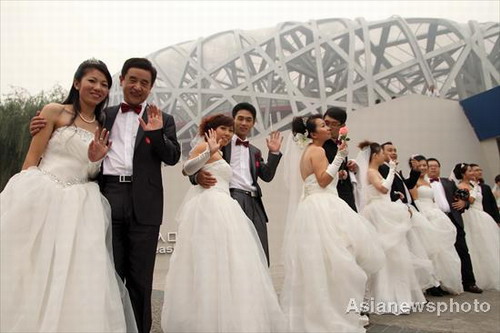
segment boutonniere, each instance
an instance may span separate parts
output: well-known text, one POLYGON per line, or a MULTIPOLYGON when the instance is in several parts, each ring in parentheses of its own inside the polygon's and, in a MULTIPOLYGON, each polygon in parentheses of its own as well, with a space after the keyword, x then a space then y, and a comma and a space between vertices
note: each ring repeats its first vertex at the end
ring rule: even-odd
POLYGON ((150 144, 151 143, 150 138, 146 136, 145 139, 146 144, 150 144))
POLYGON ((255 167, 258 168, 260 167, 260 161, 262 157, 261 158, 261 154, 262 153, 259 152, 255 153, 255 167))

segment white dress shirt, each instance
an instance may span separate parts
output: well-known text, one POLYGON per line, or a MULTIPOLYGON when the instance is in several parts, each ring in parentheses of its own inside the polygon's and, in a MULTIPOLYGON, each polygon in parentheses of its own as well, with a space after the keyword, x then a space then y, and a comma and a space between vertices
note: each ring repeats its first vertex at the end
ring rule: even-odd
POLYGON ((117 115, 111 130, 109 138, 112 143, 112 146, 103 162, 103 175, 133 176, 133 161, 135 141, 139 127, 139 117, 142 117, 147 103, 143 103, 140 115, 132 111, 126 112, 122 112, 121 107, 118 111, 117 115))
POLYGON ((252 185, 253 181, 250 168, 250 153, 249 148, 242 145, 236 145, 237 135, 233 135, 231 143, 231 159, 230 164, 233 172, 229 187, 243 190, 248 191, 256 191, 256 187, 252 185))
POLYGON ((439 209, 445 213, 450 213, 451 211, 450 206, 446 198, 446 195, 442 184, 441 181, 435 181, 430 183, 431 186, 434 192, 434 198, 435 202, 439 208, 439 209))

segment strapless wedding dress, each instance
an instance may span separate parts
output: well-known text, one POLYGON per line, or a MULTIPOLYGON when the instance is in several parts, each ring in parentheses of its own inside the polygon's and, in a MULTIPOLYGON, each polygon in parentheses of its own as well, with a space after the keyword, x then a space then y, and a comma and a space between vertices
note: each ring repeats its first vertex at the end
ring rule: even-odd
POLYGON ((74 126, 67 126, 56 129, 53 133, 39 166, 30 168, 13 176, 0 196, 1 216, 1 266, 0 319, 2 332, 125 332, 136 331, 134 318, 128 295, 114 268, 111 241, 111 213, 109 203, 101 194, 97 183, 88 180, 99 172, 100 163, 90 163, 87 156, 89 144, 95 134, 74 126))

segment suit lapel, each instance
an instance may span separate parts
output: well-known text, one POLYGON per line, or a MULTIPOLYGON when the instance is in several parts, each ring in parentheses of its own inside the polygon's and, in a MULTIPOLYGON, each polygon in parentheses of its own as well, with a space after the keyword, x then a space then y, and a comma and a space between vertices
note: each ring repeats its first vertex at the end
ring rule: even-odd
POLYGON ((249 166, 250 168, 253 181, 255 182, 257 178, 256 175, 256 171, 257 171, 255 166, 256 164, 255 156, 256 152, 256 148, 251 145, 249 145, 249 152, 250 156, 249 157, 249 161, 250 165, 249 166))
MULTIPOLYGON (((136 137, 134 148, 134 150, 137 149, 138 144, 141 142, 144 136, 144 129, 143 131, 142 126, 139 125, 138 130, 136 137)), ((147 105, 142 115, 142 119, 147 123, 147 111, 148 107, 147 105)))
POLYGON ((105 125, 104 127, 109 131, 111 130, 115 120, 118 112, 120 108, 120 105, 119 105, 112 107, 108 108, 106 113, 105 114, 106 117, 105 121, 105 125))
POLYGON ((224 161, 225 160, 230 166, 231 162, 231 154, 232 142, 230 142, 222 149, 224 161))

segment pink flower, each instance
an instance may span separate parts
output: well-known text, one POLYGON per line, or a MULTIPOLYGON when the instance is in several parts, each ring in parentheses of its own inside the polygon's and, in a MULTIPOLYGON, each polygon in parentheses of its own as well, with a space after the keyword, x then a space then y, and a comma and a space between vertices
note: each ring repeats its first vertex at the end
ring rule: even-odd
POLYGON ((339 131, 339 135, 342 136, 347 136, 348 132, 348 127, 346 126, 344 126, 340 128, 339 131))

